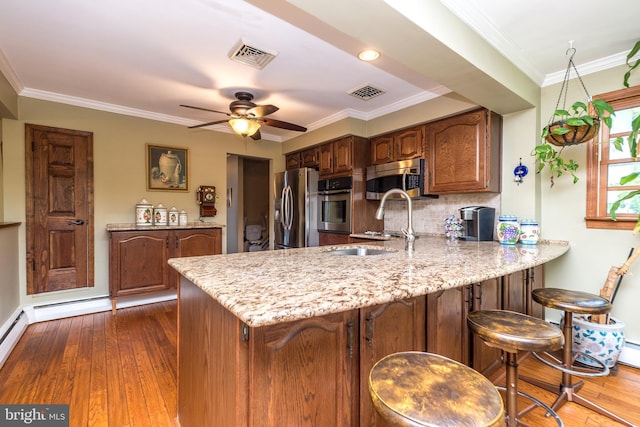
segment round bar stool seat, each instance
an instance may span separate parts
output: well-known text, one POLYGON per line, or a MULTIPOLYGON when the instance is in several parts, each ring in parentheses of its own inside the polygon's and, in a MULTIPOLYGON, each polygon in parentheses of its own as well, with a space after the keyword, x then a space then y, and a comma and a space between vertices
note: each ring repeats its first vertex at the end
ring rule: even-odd
MULTIPOLYGON (((490 346, 502 349, 506 355, 506 387, 501 387, 506 393, 506 411, 507 425, 511 427, 520 424, 519 417, 523 414, 518 411, 518 396, 522 396, 533 402, 537 406, 544 408, 548 414, 553 416, 559 426, 563 426, 563 422, 551 408, 532 396, 518 391, 517 384, 518 377, 517 370, 517 351, 554 351, 563 347, 564 337, 560 329, 541 319, 516 312, 504 310, 479 310, 468 313, 467 322, 470 329, 481 339, 490 346)), ((523 413, 529 412, 527 408, 523 413)))
POLYGON ((398 352, 385 357, 378 361, 370 371, 368 382, 369 390, 373 405, 382 418, 390 424, 396 426, 496 426, 503 425, 504 419, 503 403, 500 395, 492 383, 478 372, 460 363, 440 355, 421 352, 398 352))
POLYGON ((553 364, 534 353, 537 358, 553 368, 559 369, 562 373, 562 378, 560 384, 553 384, 533 378, 523 377, 525 381, 557 394, 557 398, 551 406, 554 411, 567 402, 574 402, 617 421, 622 424, 633 427, 635 425, 606 409, 585 398, 577 393, 585 383, 581 381, 577 383, 572 383, 572 374, 586 376, 600 376, 609 374, 608 367, 594 358, 583 353, 574 353, 572 347, 573 313, 584 314, 606 314, 612 309, 609 301, 597 295, 585 292, 554 288, 539 288, 532 291, 532 299, 545 307, 564 311, 563 333, 565 338, 565 343, 562 353, 562 359, 553 364), (603 367, 602 372, 594 373, 588 373, 577 368, 574 362, 578 354, 593 360, 603 367))

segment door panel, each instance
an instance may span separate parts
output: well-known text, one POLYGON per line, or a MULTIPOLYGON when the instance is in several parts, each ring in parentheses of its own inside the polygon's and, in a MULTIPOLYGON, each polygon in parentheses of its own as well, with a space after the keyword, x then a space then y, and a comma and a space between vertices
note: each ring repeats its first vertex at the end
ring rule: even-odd
POLYGON ((75 131, 26 124, 27 236, 27 294, 93 286, 93 189, 92 134, 88 132, 75 131))

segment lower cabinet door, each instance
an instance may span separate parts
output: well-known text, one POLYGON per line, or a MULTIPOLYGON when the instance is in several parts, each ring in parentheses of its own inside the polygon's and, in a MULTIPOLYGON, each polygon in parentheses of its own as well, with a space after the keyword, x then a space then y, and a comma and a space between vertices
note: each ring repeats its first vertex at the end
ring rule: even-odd
POLYGON ((120 232, 112 233, 110 241, 110 293, 112 297, 126 296, 146 292, 165 290, 170 287, 170 268, 167 262, 170 253, 169 244, 169 233, 165 231, 147 231, 143 232, 120 232))
POLYGON ((252 329, 250 360, 249 364, 250 380, 249 425, 253 427, 271 426, 275 427, 288 426, 304 427, 323 426, 347 427, 355 425, 358 410, 356 385, 358 356, 357 327, 357 310, 305 320, 252 329))
POLYGON ((360 310, 360 426, 387 426, 386 422, 378 415, 372 404, 368 389, 368 377, 373 366, 377 361, 390 354, 402 351, 426 351, 426 345, 425 317, 426 311, 426 296, 414 298, 376 306, 360 310))
POLYGON ((471 302, 471 286, 462 286, 427 295, 427 351, 445 356, 464 364, 469 365, 470 361, 469 339, 466 318, 471 302))

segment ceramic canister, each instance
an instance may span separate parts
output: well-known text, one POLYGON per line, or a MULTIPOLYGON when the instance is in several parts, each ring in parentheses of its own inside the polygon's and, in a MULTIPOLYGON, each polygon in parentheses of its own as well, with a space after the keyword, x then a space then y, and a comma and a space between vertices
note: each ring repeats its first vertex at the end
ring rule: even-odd
POLYGON ((168 215, 168 225, 171 226, 178 226, 179 224, 179 212, 176 207, 173 207, 169 210, 168 215))
POLYGON ((164 204, 158 204, 154 209, 154 225, 167 225, 167 208, 162 205, 164 204))
POLYGON ((142 199, 138 204, 137 203, 135 208, 136 216, 136 226, 149 226, 153 224, 153 207, 146 199, 142 199))
POLYGON ((516 215, 500 215, 496 228, 498 240, 501 244, 511 245, 515 245, 518 241, 520 233, 520 228, 516 215))
POLYGON ((534 245, 538 242, 540 234, 540 230, 538 221, 533 219, 523 219, 520 223, 520 243, 527 245, 534 245))
POLYGON ((188 222, 188 216, 186 211, 185 210, 181 210, 179 214, 179 225, 182 226, 186 226, 188 222))

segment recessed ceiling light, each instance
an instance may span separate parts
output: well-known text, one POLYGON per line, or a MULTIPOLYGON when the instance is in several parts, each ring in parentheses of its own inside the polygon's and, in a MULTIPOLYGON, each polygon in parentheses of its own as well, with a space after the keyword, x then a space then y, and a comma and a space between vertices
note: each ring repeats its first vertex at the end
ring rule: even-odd
POLYGON ((380 54, 379 52, 373 49, 367 49, 360 52, 359 51, 358 58, 361 60, 369 62, 369 61, 373 61, 379 58, 380 54))

